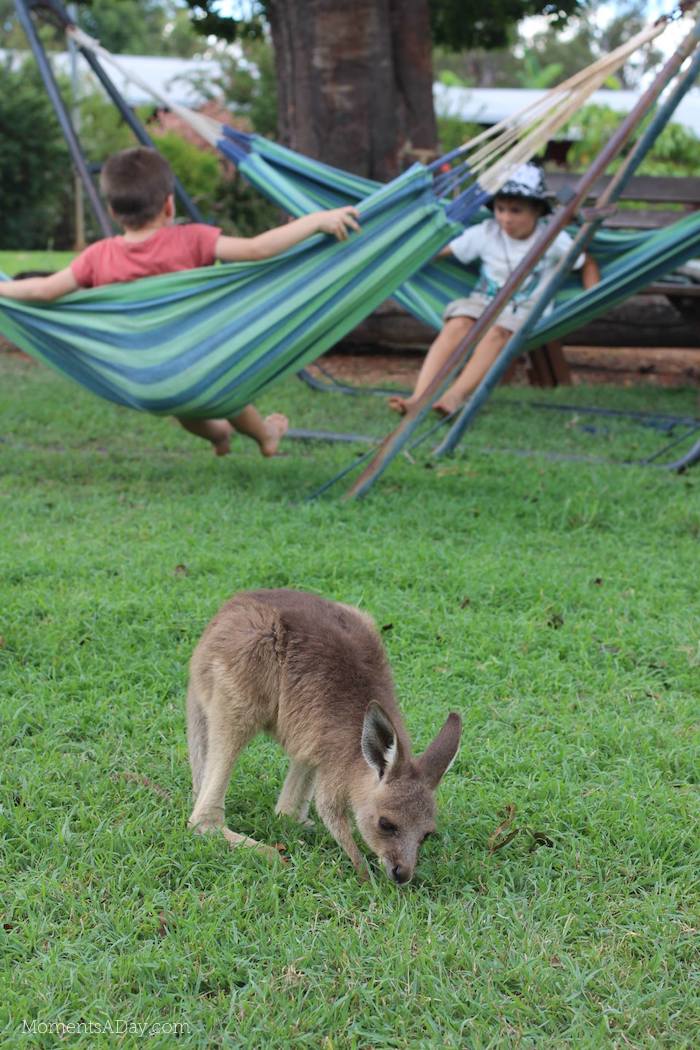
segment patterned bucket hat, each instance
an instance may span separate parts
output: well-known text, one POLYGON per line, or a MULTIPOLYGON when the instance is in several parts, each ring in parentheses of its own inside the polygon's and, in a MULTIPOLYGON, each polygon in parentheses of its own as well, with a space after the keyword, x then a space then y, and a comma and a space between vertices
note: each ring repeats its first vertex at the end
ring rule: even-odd
POLYGON ((526 163, 517 168, 510 177, 496 193, 487 206, 492 210, 494 201, 497 197, 519 198, 536 201, 542 205, 545 214, 551 213, 552 208, 547 196, 547 192, 543 172, 538 166, 532 163, 526 163))

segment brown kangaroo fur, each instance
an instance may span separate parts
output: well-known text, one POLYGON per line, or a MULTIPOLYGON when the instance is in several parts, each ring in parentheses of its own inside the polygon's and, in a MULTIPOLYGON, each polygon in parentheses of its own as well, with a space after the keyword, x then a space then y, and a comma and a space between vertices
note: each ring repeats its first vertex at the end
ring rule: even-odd
POLYGON ((383 645, 371 618, 357 609, 302 592, 280 589, 239 593, 226 603, 208 625, 192 656, 187 703, 189 757, 192 770, 194 806, 188 825, 200 833, 219 828, 231 844, 275 851, 224 827, 224 798, 236 758, 252 738, 262 731, 274 737, 292 758, 275 810, 306 823, 311 799, 326 828, 347 853, 361 878, 367 869, 352 835, 350 814, 367 846, 380 858, 390 879, 405 884, 413 876, 421 843, 435 828, 435 789, 457 753, 461 728, 459 715, 451 713, 434 741, 420 757, 412 758, 410 741, 395 699, 393 681, 383 645))

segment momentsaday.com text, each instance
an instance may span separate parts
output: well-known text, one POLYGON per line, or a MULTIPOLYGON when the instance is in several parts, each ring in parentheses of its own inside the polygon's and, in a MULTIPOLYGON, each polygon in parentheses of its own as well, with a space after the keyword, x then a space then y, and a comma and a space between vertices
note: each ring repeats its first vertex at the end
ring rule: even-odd
POLYGON ((142 1022, 123 1019, 108 1019, 104 1021, 88 1021, 82 1020, 73 1022, 30 1020, 22 1021, 22 1032, 28 1034, 49 1034, 62 1036, 77 1035, 98 1035, 102 1034, 121 1035, 128 1034, 142 1037, 160 1035, 180 1036, 189 1034, 191 1028, 187 1022, 142 1022))

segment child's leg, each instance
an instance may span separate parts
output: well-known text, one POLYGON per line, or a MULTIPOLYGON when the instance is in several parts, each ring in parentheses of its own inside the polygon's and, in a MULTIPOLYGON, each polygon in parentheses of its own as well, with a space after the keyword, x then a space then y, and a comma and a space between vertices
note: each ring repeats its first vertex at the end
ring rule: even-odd
POLYGON ((288 428, 289 424, 287 417, 279 413, 273 413, 264 419, 253 405, 248 405, 230 420, 235 429, 256 441, 262 454, 267 457, 275 455, 281 440, 288 428))
POLYGON ((412 395, 408 398, 393 396, 388 399, 389 406, 401 414, 405 414, 428 386, 447 359, 461 341, 467 334, 474 323, 473 319, 467 316, 451 318, 446 321, 443 328, 430 347, 422 366, 412 395))
POLYGON ((489 329, 477 346, 465 367, 453 383, 432 407, 439 412, 448 415, 460 408, 474 391, 511 336, 511 331, 498 324, 489 329))
POLYGON ((228 454, 230 450, 230 436, 232 432, 231 424, 226 420, 190 419, 176 417, 181 426, 189 432, 209 441, 212 445, 216 455, 221 456, 228 454))

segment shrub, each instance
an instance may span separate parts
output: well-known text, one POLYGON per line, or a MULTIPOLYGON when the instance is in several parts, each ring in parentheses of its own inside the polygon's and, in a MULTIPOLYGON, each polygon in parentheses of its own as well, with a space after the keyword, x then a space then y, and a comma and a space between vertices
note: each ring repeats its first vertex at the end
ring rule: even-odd
POLYGON ((66 146, 55 115, 33 63, 26 63, 19 71, 0 65, 0 137, 2 144, 0 155, 0 248, 42 249, 51 246, 54 230, 61 216, 71 184, 71 167, 66 146))
MULTIPOLYGON (((658 175, 695 176, 700 166, 700 139, 690 130, 681 125, 671 123, 665 127, 651 147, 639 169, 640 174, 658 175)), ((581 136, 570 149, 567 158, 567 164, 574 170, 585 170, 599 153, 623 120, 623 115, 608 107, 591 105, 583 108, 572 125, 581 136)), ((623 161, 619 157, 610 167, 614 171, 623 161)), ((647 117, 641 126, 638 135, 645 128, 651 118, 647 117)))

